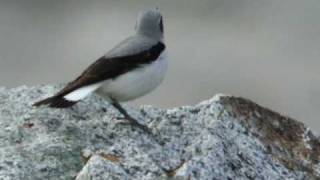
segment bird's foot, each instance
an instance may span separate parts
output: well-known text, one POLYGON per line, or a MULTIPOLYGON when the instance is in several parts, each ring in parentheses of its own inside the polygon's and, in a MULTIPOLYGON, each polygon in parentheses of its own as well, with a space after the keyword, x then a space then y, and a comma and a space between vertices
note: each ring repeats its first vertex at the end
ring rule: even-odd
POLYGON ((152 134, 151 130, 146 126, 141 124, 135 119, 130 116, 125 116, 127 117, 119 117, 116 119, 121 120, 127 120, 123 122, 119 122, 122 124, 128 124, 139 128, 145 132, 149 134, 152 134))

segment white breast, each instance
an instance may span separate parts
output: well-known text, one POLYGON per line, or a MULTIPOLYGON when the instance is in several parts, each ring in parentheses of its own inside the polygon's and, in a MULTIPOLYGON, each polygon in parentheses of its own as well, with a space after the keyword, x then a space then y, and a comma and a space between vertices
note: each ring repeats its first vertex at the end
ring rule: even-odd
POLYGON ((150 92, 156 88, 163 80, 167 69, 167 63, 168 63, 166 50, 158 57, 158 59, 151 63, 124 74, 120 76, 113 80, 106 80, 103 84, 96 92, 110 101, 110 96, 111 97, 119 101, 128 101, 142 96, 150 92))

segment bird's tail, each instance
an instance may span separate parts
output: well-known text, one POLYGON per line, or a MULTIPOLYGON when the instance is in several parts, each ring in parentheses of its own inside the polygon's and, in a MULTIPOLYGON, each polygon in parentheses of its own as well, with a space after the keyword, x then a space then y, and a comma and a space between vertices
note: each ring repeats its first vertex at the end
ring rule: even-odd
POLYGON ((96 90, 100 87, 102 83, 98 83, 90 85, 79 87, 76 86, 77 81, 71 83, 55 95, 35 103, 32 105, 35 106, 48 105, 49 107, 56 108, 66 108, 71 106, 75 104, 96 90))
POLYGON ((68 100, 63 97, 56 96, 52 96, 52 97, 47 98, 37 102, 32 105, 35 106, 48 105, 49 107, 56 108, 66 108, 71 106, 77 103, 79 101, 72 101, 68 100))

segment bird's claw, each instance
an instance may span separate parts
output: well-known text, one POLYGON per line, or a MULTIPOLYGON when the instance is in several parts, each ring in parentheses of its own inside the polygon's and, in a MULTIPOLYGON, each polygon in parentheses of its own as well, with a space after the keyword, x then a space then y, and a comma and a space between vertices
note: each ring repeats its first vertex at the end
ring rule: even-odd
POLYGON ((148 127, 139 123, 140 122, 136 122, 138 121, 130 117, 118 117, 117 120, 126 120, 118 123, 123 124, 127 124, 137 127, 146 132, 150 134, 152 134, 152 133, 148 127))

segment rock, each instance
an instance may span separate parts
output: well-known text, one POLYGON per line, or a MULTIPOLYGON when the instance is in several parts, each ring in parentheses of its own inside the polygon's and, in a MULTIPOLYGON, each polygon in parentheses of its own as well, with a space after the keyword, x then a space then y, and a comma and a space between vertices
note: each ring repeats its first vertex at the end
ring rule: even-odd
POLYGON ((129 179, 139 179, 143 180, 152 179, 320 179, 320 141, 311 130, 299 122, 262 107, 248 100, 237 97, 222 95, 216 95, 211 99, 200 103, 194 106, 186 106, 170 109, 161 109, 149 106, 143 106, 139 109, 135 109, 125 106, 133 117, 137 117, 140 122, 146 124, 153 131, 153 136, 147 134, 139 129, 121 123, 116 119, 121 115, 106 102, 94 95, 68 109, 52 109, 44 107, 39 108, 31 107, 32 103, 50 95, 57 91, 60 87, 48 86, 29 87, 24 86, 12 89, 0 88, 0 179, 8 180, 73 179, 80 180, 129 179))

